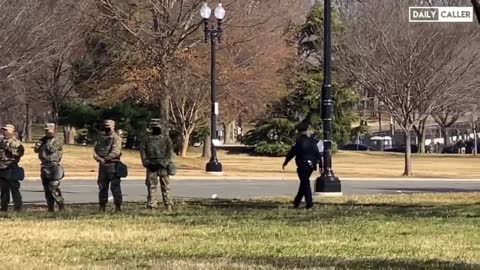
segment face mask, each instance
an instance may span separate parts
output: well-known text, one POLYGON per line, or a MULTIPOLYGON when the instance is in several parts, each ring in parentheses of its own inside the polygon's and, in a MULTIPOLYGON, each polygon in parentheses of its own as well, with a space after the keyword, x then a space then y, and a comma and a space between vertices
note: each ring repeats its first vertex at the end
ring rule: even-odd
POLYGON ((161 133, 161 129, 157 127, 153 127, 155 128, 152 128, 152 134, 155 135, 160 135, 161 133))
POLYGON ((2 131, 4 138, 10 139, 9 138, 13 137, 13 134, 8 131, 2 131))

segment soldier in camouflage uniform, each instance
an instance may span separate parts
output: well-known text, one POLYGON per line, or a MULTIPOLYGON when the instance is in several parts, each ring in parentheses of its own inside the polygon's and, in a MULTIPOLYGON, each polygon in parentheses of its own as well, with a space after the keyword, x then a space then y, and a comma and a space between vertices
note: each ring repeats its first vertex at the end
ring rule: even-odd
POLYGON ((63 155, 62 142, 55 137, 55 124, 49 123, 45 127, 45 136, 36 143, 34 147, 34 150, 41 162, 41 178, 44 189, 46 199, 49 212, 53 212, 55 203, 57 203, 59 210, 64 210, 64 199, 61 191, 59 187, 60 185, 60 180, 63 179, 64 174, 63 169, 60 164, 63 155))
POLYGON ((104 134, 101 135, 94 147, 94 158, 99 164, 98 184, 99 186, 99 199, 100 211, 105 211, 105 208, 108 201, 108 190, 110 185, 115 205, 115 211, 121 211, 122 197, 121 184, 120 186, 121 179, 117 173, 117 165, 120 161, 122 146, 122 139, 115 131, 115 122, 112 120, 104 120, 103 129, 104 134))
POLYGON ((148 195, 147 198, 147 208, 157 208, 157 186, 159 182, 162 193, 163 201, 167 211, 171 211, 172 201, 169 191, 170 191, 170 181, 168 167, 171 162, 173 150, 172 147, 172 143, 166 131, 162 132, 161 124, 159 119, 152 119, 149 125, 150 127, 150 131, 145 140, 142 144, 140 150, 142 162, 143 165, 146 169, 146 183, 148 195))
POLYGON ((6 125, 1 128, 4 137, 0 140, 0 174, 1 204, 0 211, 8 211, 8 205, 10 201, 10 191, 12 195, 15 211, 21 211, 22 205, 22 197, 20 191, 20 181, 23 180, 23 176, 19 176, 19 169, 18 164, 21 158, 24 154, 24 148, 20 141, 16 139, 14 135, 15 129, 14 125, 6 125))

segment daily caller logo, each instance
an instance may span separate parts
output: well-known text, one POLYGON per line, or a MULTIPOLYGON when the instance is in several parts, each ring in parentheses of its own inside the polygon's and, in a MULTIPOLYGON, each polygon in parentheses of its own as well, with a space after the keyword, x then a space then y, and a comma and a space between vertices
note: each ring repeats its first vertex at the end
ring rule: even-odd
POLYGON ((473 22, 474 16, 473 7, 409 7, 409 22, 473 22))

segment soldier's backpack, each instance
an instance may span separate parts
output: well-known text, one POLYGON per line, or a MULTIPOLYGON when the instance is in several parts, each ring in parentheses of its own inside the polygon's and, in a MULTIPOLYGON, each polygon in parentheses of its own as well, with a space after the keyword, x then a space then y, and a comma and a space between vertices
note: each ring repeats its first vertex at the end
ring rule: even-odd
POLYGON ((167 146, 163 137, 164 136, 149 136, 147 139, 145 147, 145 153, 147 158, 150 162, 151 164, 156 165, 160 165, 165 166, 165 160, 167 153, 167 146))

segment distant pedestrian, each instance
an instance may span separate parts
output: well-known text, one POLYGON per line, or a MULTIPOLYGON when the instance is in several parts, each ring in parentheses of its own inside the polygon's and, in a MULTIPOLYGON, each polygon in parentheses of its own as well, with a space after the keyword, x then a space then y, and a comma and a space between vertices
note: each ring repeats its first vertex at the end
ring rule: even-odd
POLYGON ((460 139, 457 144, 458 152, 460 154, 465 154, 466 152, 466 145, 464 141, 462 140, 464 139, 460 139))
POLYGON ((435 144, 433 140, 432 140, 430 144, 429 154, 430 153, 436 153, 435 144))
POLYGON ((297 169, 297 173, 300 181, 299 190, 293 202, 295 208, 299 208, 303 197, 305 197, 306 207, 308 209, 312 208, 314 204, 313 201, 310 183, 310 178, 313 172, 318 169, 319 165, 321 167, 321 156, 315 139, 307 135, 308 126, 308 122, 303 122, 296 127, 301 134, 296 141, 295 145, 291 149, 288 154, 283 165, 283 170, 293 158, 295 158, 297 169))

